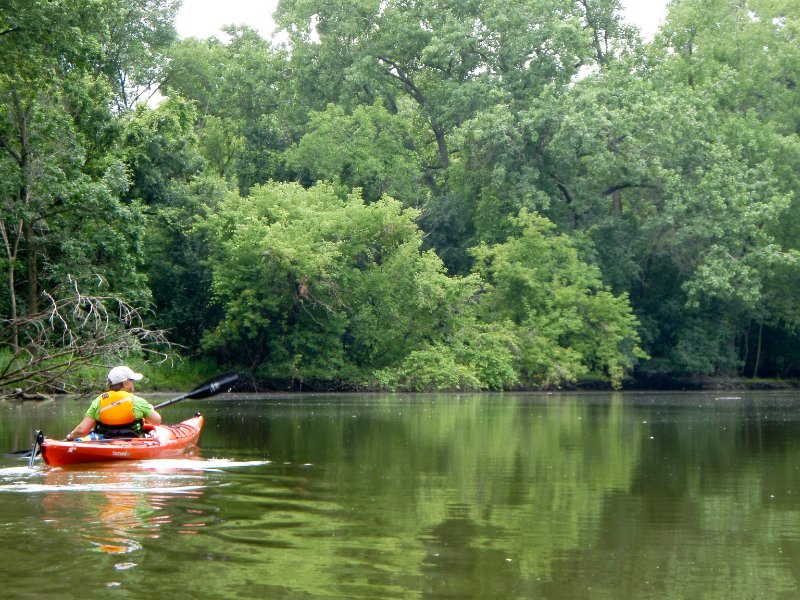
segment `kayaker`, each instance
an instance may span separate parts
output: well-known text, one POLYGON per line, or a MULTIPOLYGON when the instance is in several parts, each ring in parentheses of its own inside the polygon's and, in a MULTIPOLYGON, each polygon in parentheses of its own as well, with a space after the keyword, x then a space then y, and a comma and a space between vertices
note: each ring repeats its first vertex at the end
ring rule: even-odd
POLYGON ((161 423, 162 417, 147 400, 135 395, 134 382, 142 379, 143 375, 134 371, 127 366, 117 366, 110 370, 108 376, 108 390, 96 398, 87 410, 83 419, 66 437, 69 442, 93 432, 105 437, 144 436, 144 424, 157 425, 161 423))

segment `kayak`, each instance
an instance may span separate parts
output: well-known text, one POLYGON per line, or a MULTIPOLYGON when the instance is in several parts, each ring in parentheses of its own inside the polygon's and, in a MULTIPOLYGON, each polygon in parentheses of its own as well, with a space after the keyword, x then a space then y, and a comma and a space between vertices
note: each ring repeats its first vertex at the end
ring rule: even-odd
POLYGON ((41 443, 41 452, 44 462, 50 466, 61 466, 91 462, 129 460, 142 460, 172 457, 183 454, 195 444, 199 438, 204 419, 198 412, 196 416, 174 425, 159 425, 152 427, 143 438, 111 438, 98 440, 72 441, 57 440, 45 437, 41 443))

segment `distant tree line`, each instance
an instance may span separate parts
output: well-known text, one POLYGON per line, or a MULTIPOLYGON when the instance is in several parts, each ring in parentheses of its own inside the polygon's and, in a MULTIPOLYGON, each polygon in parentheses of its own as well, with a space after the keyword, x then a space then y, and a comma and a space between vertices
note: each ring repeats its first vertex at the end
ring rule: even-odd
POLYGON ((165 335, 183 355, 245 370, 265 384, 344 389, 501 389, 560 386, 593 379, 619 388, 627 378, 795 377, 800 370, 800 253, 800 89, 800 4, 786 0, 674 0, 662 29, 651 42, 622 19, 620 0, 330 0, 282 0, 274 17, 279 27, 271 40, 246 27, 227 27, 225 39, 177 39, 174 27, 176 0, 7 0, 0 12, 0 354, 7 373, 42 349, 41 328, 49 331, 48 351, 60 365, 73 365, 60 331, 38 317, 46 307, 76 296, 75 280, 92 307, 111 307, 107 323, 118 336, 107 345, 79 327, 80 309, 69 329, 94 340, 78 365, 157 350, 165 335), (147 317, 136 327, 117 317, 120 305, 147 317))

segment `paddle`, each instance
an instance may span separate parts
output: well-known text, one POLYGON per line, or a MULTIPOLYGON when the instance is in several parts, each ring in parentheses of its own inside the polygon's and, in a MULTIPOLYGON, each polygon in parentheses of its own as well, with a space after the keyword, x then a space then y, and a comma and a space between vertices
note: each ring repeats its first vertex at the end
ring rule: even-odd
POLYGON ((44 435, 42 431, 36 429, 35 433, 33 445, 30 451, 29 461, 28 468, 32 468, 36 457, 44 439, 44 435))
POLYGON ((230 372, 216 377, 202 384, 190 392, 176 398, 158 404, 153 407, 159 409, 178 402, 185 399, 200 399, 209 397, 230 389, 230 385, 238 379, 238 374, 234 372, 230 372))

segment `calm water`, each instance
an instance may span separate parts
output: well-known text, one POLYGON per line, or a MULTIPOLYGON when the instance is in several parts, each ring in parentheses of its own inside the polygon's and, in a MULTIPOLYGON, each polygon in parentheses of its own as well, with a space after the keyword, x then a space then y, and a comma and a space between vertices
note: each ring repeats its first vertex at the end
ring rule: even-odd
MULTIPOLYGON (((181 459, 55 470, 14 456, 0 457, 0 574, 6 598, 144 598, 150 585, 164 598, 532 598, 566 599, 587 598, 798 598, 800 592, 800 393, 727 393, 721 394, 617 394, 226 397, 176 404, 162 410, 166 420, 177 421, 201 410, 207 418, 197 454, 181 459)), ((29 404, 0 403, 0 453, 29 448, 34 428, 60 438, 80 419, 86 401, 29 404)))

